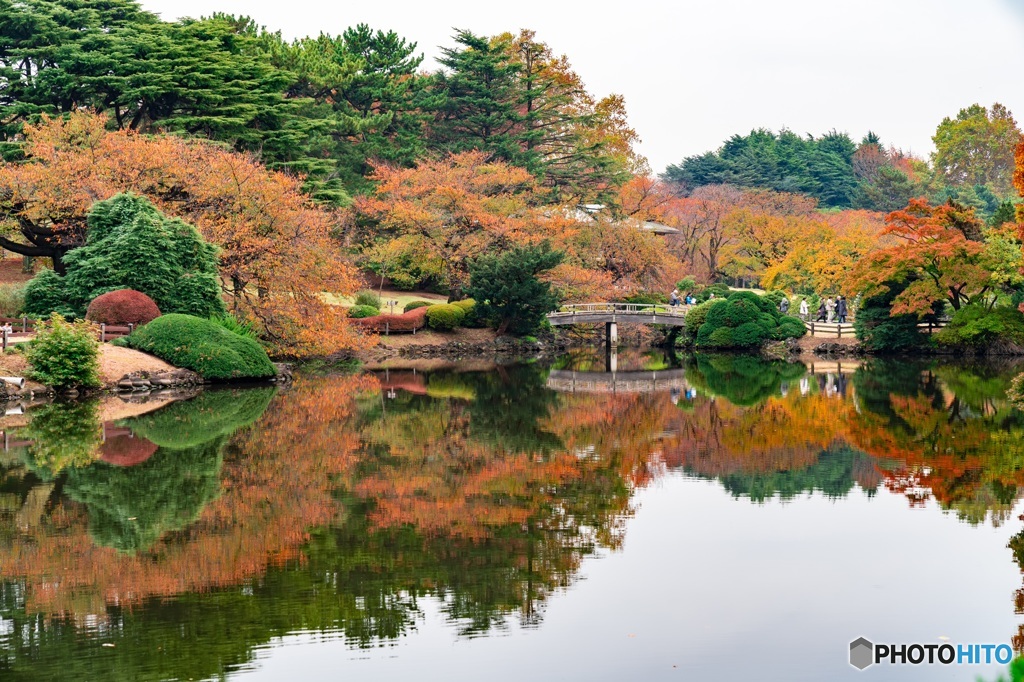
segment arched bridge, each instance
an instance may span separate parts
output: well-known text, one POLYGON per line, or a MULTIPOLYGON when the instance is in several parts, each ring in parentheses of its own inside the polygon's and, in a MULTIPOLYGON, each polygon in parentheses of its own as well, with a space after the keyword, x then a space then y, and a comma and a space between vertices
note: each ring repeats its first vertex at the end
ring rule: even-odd
POLYGON ((554 326, 593 323, 605 323, 608 346, 617 344, 617 323, 657 324, 683 327, 686 314, 690 306, 672 306, 657 304, 612 303, 586 303, 562 306, 558 311, 547 314, 547 320, 554 326))

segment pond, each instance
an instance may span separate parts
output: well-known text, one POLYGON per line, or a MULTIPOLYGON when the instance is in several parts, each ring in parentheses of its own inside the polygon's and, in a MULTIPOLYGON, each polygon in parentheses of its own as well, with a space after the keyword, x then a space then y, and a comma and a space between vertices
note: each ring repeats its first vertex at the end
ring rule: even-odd
POLYGON ((142 680, 533 679, 995 680, 1007 665, 875 665, 862 672, 849 665, 849 643, 862 636, 878 644, 1022 644, 1024 537, 1018 502, 1024 490, 1024 416, 1005 397, 1009 383, 1024 367, 879 360, 785 364, 738 356, 671 357, 636 351, 610 358, 581 354, 548 364, 422 363, 349 375, 300 375, 291 387, 212 390, 139 416, 103 422, 104 408, 94 403, 54 404, 7 410, 0 456, 0 680, 142 680))

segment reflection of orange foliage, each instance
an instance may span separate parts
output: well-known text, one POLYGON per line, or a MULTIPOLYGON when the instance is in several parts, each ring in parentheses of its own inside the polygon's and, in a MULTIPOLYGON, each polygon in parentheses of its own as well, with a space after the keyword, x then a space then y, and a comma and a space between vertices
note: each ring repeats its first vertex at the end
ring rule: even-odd
POLYGON ((376 387, 375 380, 363 378, 335 378, 328 380, 300 380, 292 390, 278 396, 255 427, 236 434, 224 460, 222 495, 204 509, 198 521, 171 538, 164 538, 144 554, 122 554, 111 548, 96 546, 88 532, 84 509, 72 504, 59 505, 41 524, 18 538, 9 550, 0 554, 0 575, 27 580, 26 601, 30 611, 73 614, 78 617, 102 612, 107 604, 129 605, 146 598, 233 585, 262 574, 268 564, 278 564, 295 558, 311 527, 328 524, 339 511, 331 495, 331 479, 349 469, 359 440, 347 427, 356 393, 376 387))

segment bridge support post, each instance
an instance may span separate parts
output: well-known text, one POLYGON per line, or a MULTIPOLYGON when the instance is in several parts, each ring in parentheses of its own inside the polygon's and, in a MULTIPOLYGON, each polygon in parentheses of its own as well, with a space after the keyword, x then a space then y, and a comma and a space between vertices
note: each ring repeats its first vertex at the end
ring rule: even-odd
POLYGON ((617 335, 617 322, 606 322, 606 346, 610 348, 617 347, 618 338, 617 335))

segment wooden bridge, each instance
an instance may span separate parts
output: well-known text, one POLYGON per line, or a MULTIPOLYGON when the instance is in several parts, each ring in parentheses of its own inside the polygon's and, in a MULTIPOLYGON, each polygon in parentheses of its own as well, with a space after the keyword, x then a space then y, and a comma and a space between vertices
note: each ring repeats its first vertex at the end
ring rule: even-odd
POLYGON ((686 314, 690 306, 672 306, 657 304, 611 303, 586 303, 561 306, 559 310, 548 314, 547 319, 552 326, 602 323, 606 325, 606 339, 609 346, 617 344, 617 323, 657 324, 684 327, 686 314))
POLYGON ((668 370, 650 371, 601 372, 587 371, 551 370, 546 383, 548 389, 560 392, 577 393, 644 393, 677 389, 683 390, 689 388, 685 378, 685 369, 669 369, 668 370))

